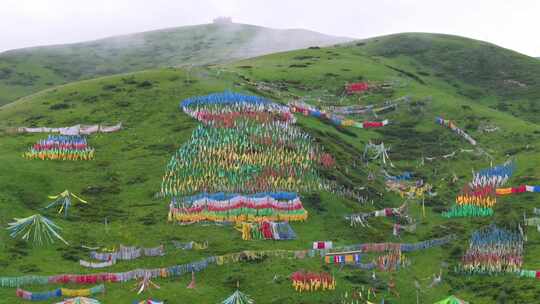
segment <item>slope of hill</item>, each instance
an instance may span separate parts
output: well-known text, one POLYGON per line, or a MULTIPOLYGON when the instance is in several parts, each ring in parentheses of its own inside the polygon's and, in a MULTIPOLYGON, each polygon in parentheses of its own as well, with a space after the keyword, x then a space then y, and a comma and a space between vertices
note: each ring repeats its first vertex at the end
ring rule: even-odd
POLYGON ((0 54, 0 105, 48 87, 73 81, 95 77, 162 67, 185 65, 196 65, 225 62, 277 52, 322 45, 329 45, 351 40, 346 38, 335 37, 301 29, 280 30, 248 25, 234 24, 212 24, 180 27, 108 38, 94 41, 64 45, 38 47, 9 51, 0 54))
MULTIPOLYGON (((500 199, 491 218, 443 219, 440 212, 451 205, 461 186, 470 180, 470 170, 489 167, 490 160, 484 156, 460 151, 471 147, 450 131, 434 123, 434 116, 441 115, 453 119, 479 142, 479 146, 491 155, 495 164, 512 155, 519 166, 511 185, 523 182, 538 184, 537 168, 540 163, 537 144, 540 140, 540 126, 483 105, 465 96, 435 75, 417 75, 407 63, 375 58, 352 46, 291 51, 208 68, 195 68, 189 73, 177 67, 102 78, 70 84, 41 92, 0 108, 0 126, 61 126, 79 123, 124 123, 125 131, 88 137, 90 144, 96 148, 96 160, 84 162, 28 161, 20 155, 43 135, 0 134, 0 169, 10 174, 0 174, 0 223, 4 225, 13 218, 32 215, 45 205, 46 196, 67 189, 84 196, 91 204, 74 207, 71 218, 64 219, 51 212, 44 213, 64 228, 62 233, 71 244, 39 247, 11 239, 6 232, 0 233, 0 276, 95 272, 79 266, 78 259, 88 257, 81 245, 110 247, 119 244, 151 247, 161 243, 167 244, 167 256, 119 263, 106 270, 111 272, 183 264, 208 256, 244 250, 308 249, 315 240, 333 240, 337 246, 369 242, 414 242, 454 234, 457 240, 440 248, 405 254, 412 264, 394 273, 376 271, 376 280, 371 280, 371 271, 322 264, 320 257, 295 260, 272 257, 259 260, 214 266, 196 274, 197 289, 186 289, 191 276, 154 280, 162 289, 152 290, 151 297, 171 303, 216 303, 234 291, 237 283, 259 303, 339 303, 343 293, 371 285, 379 290, 376 302, 395 303, 416 303, 414 279, 424 287, 419 296, 423 303, 432 303, 453 293, 473 303, 505 302, 534 303, 540 289, 535 279, 521 279, 515 276, 463 276, 453 272, 465 249, 472 231, 491 223, 512 227, 540 200, 535 194, 500 199), (411 102, 399 104, 396 110, 376 117, 362 116, 355 119, 390 119, 391 125, 376 130, 335 127, 315 118, 298 116, 298 125, 313 136, 316 142, 336 158, 336 168, 321 173, 344 189, 355 190, 374 202, 361 204, 338 193, 322 191, 301 193, 310 217, 305 223, 292 223, 299 239, 285 242, 244 241, 233 227, 206 225, 180 226, 166 223, 168 201, 154 197, 160 186, 166 163, 178 147, 188 139, 197 123, 177 108, 183 98, 222 91, 226 89, 264 96, 283 103, 299 98, 318 106, 382 103, 386 100, 410 95, 411 102), (392 175, 407 170, 434 186, 438 196, 427 198, 425 218, 418 200, 409 201, 410 214, 417 220, 417 231, 397 237, 392 235, 392 221, 385 218, 374 219, 367 228, 354 228, 342 217, 350 213, 398 206, 404 201, 399 195, 386 191, 380 167, 376 163, 362 164, 361 153, 369 140, 382 140, 391 148, 389 155, 396 168, 386 168, 392 175), (332 292, 295 293, 286 277, 300 269, 332 272, 337 278, 337 290, 332 292), (344 96, 343 83, 362 80, 387 86, 364 95, 344 96), (209 240, 209 249, 200 251, 177 251, 170 244, 172 240, 187 241, 209 240), (443 269, 443 284, 428 289, 429 278, 443 269), (386 292, 386 284, 394 276, 400 298, 386 292), (496 125, 499 132, 482 133, 478 125, 485 122, 496 125), (425 157, 436 157, 435 161, 420 162, 425 157), (375 181, 368 180, 368 172, 375 173, 375 181), (453 151, 458 151, 454 157, 442 158, 453 151), (450 182, 453 175, 458 177, 458 183, 450 182)), ((95 296, 105 303, 121 303, 149 296, 136 296, 129 282, 106 284, 107 293, 95 296)), ((540 235, 530 228, 525 248, 524 268, 539 269, 540 235)), ((17 301, 14 288, 0 288, 0 298, 12 303, 17 301)), ((50 290, 60 285, 28 286, 32 290, 50 290)))
POLYGON ((370 55, 383 57, 409 66, 409 70, 422 76, 433 75, 453 86, 461 95, 480 102, 498 110, 507 112, 534 122, 540 122, 538 101, 540 97, 540 63, 527 56, 518 53, 489 43, 461 37, 448 35, 416 33, 405 33, 369 39, 357 44, 360 49, 370 55))

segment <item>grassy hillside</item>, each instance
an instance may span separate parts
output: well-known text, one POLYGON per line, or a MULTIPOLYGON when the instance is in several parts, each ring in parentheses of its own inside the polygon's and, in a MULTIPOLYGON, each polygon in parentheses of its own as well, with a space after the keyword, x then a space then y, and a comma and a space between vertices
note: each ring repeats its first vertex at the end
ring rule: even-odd
POLYGON ((65 45, 37 47, 10 51, 0 54, 0 105, 48 87, 73 81, 107 75, 144 70, 153 68, 196 64, 219 63, 266 54, 320 45, 327 45, 348 41, 348 39, 330 36, 310 31, 297 29, 279 30, 243 24, 208 24, 180 27, 108 38, 94 41, 65 45))
POLYGON ((361 51, 374 56, 390 59, 403 67, 408 66, 410 71, 420 77, 433 76, 450 85, 463 96, 494 108, 534 122, 540 122, 538 114, 539 109, 537 102, 540 97, 540 62, 522 54, 485 42, 455 36, 435 34, 409 33, 373 38, 356 44, 361 51))
MULTIPOLYGON (((377 281, 371 281, 371 272, 323 265, 319 258, 300 260, 273 258, 210 267, 197 275, 197 290, 186 289, 190 276, 156 281, 162 289, 152 291, 151 297, 171 303, 216 303, 234 291, 236 282, 259 303, 336 303, 342 293, 363 286, 377 286, 388 303, 417 303, 413 282, 416 278, 426 287, 429 277, 443 268, 443 284, 426 290, 420 295, 422 303, 432 303, 453 293, 473 303, 533 303, 538 297, 540 290, 536 281, 512 276, 486 277, 481 276, 467 277, 451 272, 464 251, 472 231, 490 223, 512 226, 540 202, 540 198, 531 194, 501 199, 495 208, 495 217, 479 219, 442 219, 440 212, 451 205, 461 186, 470 179, 471 168, 478 169, 489 166, 489 159, 469 153, 459 153, 453 158, 420 164, 422 156, 438 156, 470 146, 450 131, 434 124, 434 116, 441 115, 453 119, 476 139, 481 147, 492 155, 495 163, 503 162, 510 154, 517 159, 518 169, 510 184, 526 183, 539 184, 536 167, 540 164, 537 144, 540 139, 540 126, 491 108, 465 96, 436 75, 417 75, 416 71, 408 71, 409 65, 368 55, 356 45, 302 50, 271 55, 204 69, 198 68, 189 72, 172 68, 120 75, 75 83, 41 92, 0 108, 0 126, 60 126, 78 123, 124 123, 126 129, 118 133, 89 137, 89 143, 96 148, 96 160, 87 162, 28 161, 21 157, 22 152, 42 136, 1 134, 0 140, 0 186, 0 222, 3 226, 14 217, 28 216, 46 204, 46 196, 67 189, 84 196, 92 204, 75 208, 72 218, 65 220, 50 212, 45 213, 64 228, 63 235, 73 246, 54 245, 42 248, 11 239, 6 232, 0 233, 0 275, 12 276, 30 274, 89 273, 76 262, 87 256, 80 245, 107 246, 118 244, 154 246, 160 243, 167 243, 167 256, 119 263, 106 271, 124 271, 141 267, 160 267, 194 261, 206 256, 250 249, 306 249, 316 240, 332 240, 338 245, 372 242, 414 242, 455 233, 458 239, 452 244, 426 251, 406 254, 413 264, 394 273, 377 272, 377 281), (299 239, 290 242, 242 241, 239 233, 230 227, 196 225, 178 226, 166 222, 168 200, 153 198, 159 188, 166 163, 177 148, 188 139, 197 123, 178 109, 178 102, 187 97, 221 91, 225 89, 265 96, 282 103, 302 97, 308 102, 316 105, 382 104, 385 100, 409 95, 413 102, 400 105, 396 111, 377 117, 358 117, 359 120, 388 118, 393 124, 378 130, 343 129, 334 127, 314 118, 299 117, 298 125, 313 136, 316 142, 337 159, 336 168, 322 174, 347 189, 354 189, 374 200, 372 204, 360 204, 340 195, 323 191, 301 194, 310 215, 307 223, 292 223, 299 239), (426 217, 422 217, 419 202, 410 201, 411 215, 418 220, 418 231, 404 234, 400 239, 392 236, 392 221, 384 218, 373 219, 371 228, 353 228, 342 218, 346 214, 400 205, 403 201, 399 196, 384 189, 383 179, 376 164, 362 165, 360 157, 365 145, 371 139, 381 139, 391 147, 390 156, 397 168, 389 170, 393 173, 409 170, 433 185, 438 195, 426 201, 426 217), (338 281, 337 291, 299 294, 293 291, 287 276, 299 269, 333 272, 338 281), (343 83, 359 80, 388 83, 392 87, 361 96, 343 97, 343 83), (173 250, 170 240, 195 241, 209 240, 209 249, 202 251, 173 250), (384 291, 386 282, 394 275, 400 295, 399 299, 384 291), (501 128, 497 133, 481 133, 478 127, 481 122, 489 122, 501 128), (454 173, 460 178, 456 185, 448 181, 454 173), (376 173, 376 181, 368 181, 368 171, 376 173), (103 225, 105 217, 110 223, 107 231, 103 225)), ((138 298, 132 290, 133 282, 122 284, 107 284, 107 293, 96 297, 107 303, 128 303, 138 298)), ((524 256, 524 268, 539 269, 540 235, 530 228, 524 256)), ((10 303, 17 302, 14 289, 2 288, 0 298, 10 303)), ((54 289, 54 285, 27 287, 33 291, 54 289)))

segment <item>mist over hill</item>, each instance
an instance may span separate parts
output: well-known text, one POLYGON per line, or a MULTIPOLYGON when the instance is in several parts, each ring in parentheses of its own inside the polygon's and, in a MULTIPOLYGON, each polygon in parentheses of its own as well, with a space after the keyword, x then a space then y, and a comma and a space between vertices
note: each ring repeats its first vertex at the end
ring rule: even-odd
POLYGON ((113 37, 92 41, 72 44, 36 47, 7 51, 0 54, 0 105, 49 87, 78 80, 161 67, 215 64, 272 53, 315 46, 325 46, 352 40, 348 38, 331 36, 311 31, 299 29, 274 29, 251 25, 231 23, 224 24, 209 24, 179 27, 113 37))

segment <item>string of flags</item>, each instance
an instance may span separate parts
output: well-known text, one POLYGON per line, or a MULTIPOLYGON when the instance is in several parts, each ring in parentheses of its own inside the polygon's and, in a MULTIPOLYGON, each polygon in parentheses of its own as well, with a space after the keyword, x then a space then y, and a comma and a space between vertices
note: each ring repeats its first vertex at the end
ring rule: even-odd
POLYGON ((142 257, 150 257, 165 256, 165 250, 163 245, 155 247, 149 248, 141 248, 133 246, 126 246, 120 245, 118 251, 108 252, 102 252, 90 251, 90 257, 95 260, 102 261, 132 260, 142 257))
POLYGON ((405 219, 404 220, 409 223, 413 221, 407 213, 407 204, 403 204, 399 207, 395 208, 386 208, 365 213, 361 213, 345 216, 345 219, 350 221, 351 227, 355 227, 359 225, 364 227, 368 225, 368 219, 372 217, 393 217, 405 219))
POLYGON ((377 128, 385 126, 389 124, 389 120, 377 121, 370 121, 358 122, 354 120, 350 119, 346 119, 345 117, 326 112, 304 103, 295 102, 290 104, 289 105, 291 113, 300 113, 306 116, 310 116, 318 118, 331 123, 337 126, 348 127, 353 127, 363 129, 373 128, 377 128))
POLYGON ((516 194, 518 194, 528 192, 540 193, 540 186, 521 185, 517 187, 499 188, 496 189, 496 195, 501 196, 516 194))
POLYGON ((56 128, 42 127, 33 128, 23 127, 16 128, 14 132, 21 133, 58 133, 61 135, 66 135, 70 136, 77 135, 90 135, 96 133, 110 133, 120 131, 122 128, 122 124, 121 122, 116 125, 108 126, 100 124, 92 125, 84 125, 78 124, 73 126, 67 127, 56 128))
POLYGON ((385 101, 382 105, 378 106, 372 104, 370 105, 360 105, 338 106, 329 106, 325 108, 328 112, 340 115, 349 115, 368 114, 368 113, 376 115, 380 113, 384 113, 397 108, 399 103, 403 102, 407 103, 411 101, 411 98, 408 96, 404 96, 397 99, 385 101))
POLYGON ((91 268, 96 269, 109 267, 115 264, 116 264, 116 260, 112 260, 103 262, 96 262, 88 261, 80 259, 79 262, 80 266, 88 268, 91 268))
MULTIPOLYGON (((167 267, 151 269, 138 269, 124 272, 112 273, 77 274, 65 274, 46 276, 34 275, 15 277, 0 277, 0 287, 9 287, 14 288, 29 285, 64 284, 95 284, 107 282, 111 283, 122 282, 138 279, 148 274, 152 278, 165 278, 181 276, 187 273, 197 272, 205 270, 209 265, 223 265, 229 263, 233 263, 260 259, 264 257, 274 257, 292 259, 299 259, 312 258, 318 256, 323 257, 330 251, 325 249, 310 249, 308 250, 277 250, 255 251, 245 251, 216 256, 208 257, 195 262, 167 267)), ((365 252, 383 252, 393 250, 399 250, 402 252, 408 252, 427 249, 446 244, 453 240, 455 236, 452 235, 441 238, 428 240, 415 243, 367 243, 345 246, 334 249, 347 251, 358 250, 365 252)))
POLYGON ((366 270, 378 269, 386 272, 399 270, 402 266, 408 266, 410 263, 398 247, 396 250, 390 250, 385 254, 378 256, 372 260, 364 264, 362 257, 366 254, 360 251, 340 252, 327 253, 324 258, 325 264, 343 264, 366 270))
POLYGON ((454 122, 450 120, 446 120, 441 117, 436 117, 435 122, 436 120, 436 123, 445 127, 449 128, 457 134, 462 137, 472 145, 474 146, 478 143, 471 136, 457 126, 454 122))
POLYGON ((86 289, 76 289, 58 288, 54 290, 45 292, 32 292, 18 288, 17 288, 16 292, 16 296, 22 299, 33 301, 45 301, 49 300, 53 298, 68 297, 72 297, 91 296, 96 294, 105 292, 105 286, 102 284, 86 289))

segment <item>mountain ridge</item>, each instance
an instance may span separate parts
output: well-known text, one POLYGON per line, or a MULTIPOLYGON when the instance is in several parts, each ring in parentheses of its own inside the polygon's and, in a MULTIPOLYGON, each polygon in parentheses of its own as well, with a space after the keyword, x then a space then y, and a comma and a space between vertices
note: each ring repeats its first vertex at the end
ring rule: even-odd
POLYGON ((350 38, 336 37, 302 29, 274 29, 251 25, 234 23, 232 24, 208 24, 166 28, 138 33, 115 36, 77 43, 48 46, 40 46, 7 51, 0 54, 0 104, 4 104, 39 90, 56 85, 78 80, 161 67, 187 65, 201 65, 213 63, 220 63, 277 52, 315 46, 324 46, 349 41, 350 38))

